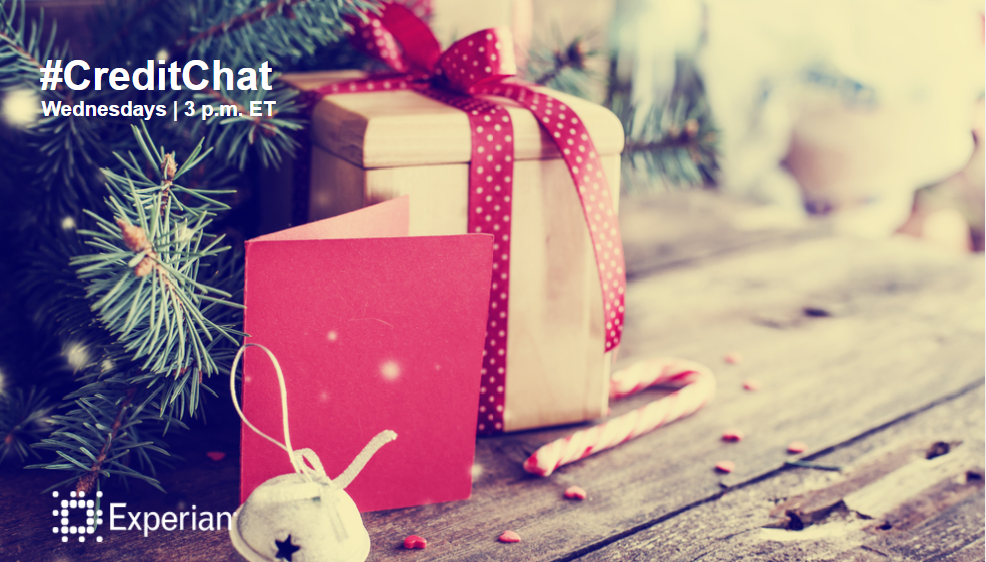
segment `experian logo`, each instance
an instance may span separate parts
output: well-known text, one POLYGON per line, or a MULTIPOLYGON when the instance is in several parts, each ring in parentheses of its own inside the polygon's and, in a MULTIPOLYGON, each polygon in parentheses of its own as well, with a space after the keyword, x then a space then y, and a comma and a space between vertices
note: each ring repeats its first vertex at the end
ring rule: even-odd
MULTIPOLYGON (((192 511, 158 513, 154 512, 126 512, 127 503, 110 503, 109 516, 109 531, 141 531, 146 538, 151 531, 163 530, 168 532, 177 530, 208 531, 229 529, 233 515, 228 512, 218 512, 198 511, 196 506, 192 505, 192 511)), ((61 499, 59 508, 52 511, 53 516, 59 518, 60 524, 52 528, 54 534, 61 535, 61 542, 68 542, 71 535, 78 535, 78 542, 86 542, 86 536, 95 535, 97 528, 103 523, 103 510, 99 508, 100 500, 103 496, 103 492, 95 492, 96 500, 86 498, 85 493, 72 491, 69 499, 61 499), (85 524, 71 524, 81 521, 84 513, 85 524)), ((95 541, 99 543, 103 542, 103 536, 96 534, 95 541)), ((52 493, 52 497, 57 499, 60 495, 57 491, 52 493)))
MULTIPOLYGON (((78 542, 85 542, 87 535, 93 535, 97 526, 102 522, 102 511, 96 508, 96 502, 92 499, 85 499, 85 493, 72 491, 69 496, 73 499, 61 499, 60 504, 60 509, 53 510, 53 516, 60 518, 60 525, 52 528, 54 534, 61 534, 61 542, 69 542, 69 535, 78 535, 78 542), (83 511, 85 515, 85 525, 70 525, 70 516, 73 519, 80 518, 83 511)), ((60 493, 56 491, 52 493, 52 497, 57 499, 60 493)), ((95 536, 96 542, 103 542, 102 536, 95 536)), ((102 492, 96 492, 96 498, 102 498, 102 492)))

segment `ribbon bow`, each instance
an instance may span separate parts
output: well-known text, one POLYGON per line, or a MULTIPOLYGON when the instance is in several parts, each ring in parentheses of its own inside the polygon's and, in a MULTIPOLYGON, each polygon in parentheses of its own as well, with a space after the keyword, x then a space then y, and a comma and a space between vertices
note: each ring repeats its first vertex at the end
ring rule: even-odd
POLYGON ((385 63, 397 72, 409 74, 418 80, 432 78, 441 86, 469 95, 478 94, 480 85, 495 83, 516 75, 517 69, 514 57, 512 34, 508 28, 499 27, 479 31, 457 42, 443 53, 436 38, 427 25, 404 6, 390 3, 384 5, 379 16, 365 14, 366 19, 350 16, 346 20, 356 30, 353 36, 353 44, 368 55, 385 63))
POLYGON ((509 98, 529 110, 556 145, 569 170, 582 205, 596 259, 605 312, 605 351, 616 349, 622 336, 626 277, 617 216, 613 209, 610 190, 597 152, 582 121, 566 104, 515 78, 517 72, 510 29, 490 28, 462 38, 443 53, 435 36, 423 21, 400 4, 386 3, 379 13, 347 18, 354 29, 352 40, 356 47, 391 67, 396 72, 343 83, 328 84, 311 92, 316 99, 332 94, 411 89, 466 112, 470 123, 472 146, 470 165, 468 232, 493 234, 494 262, 484 359, 478 432, 482 434, 502 432, 503 422, 510 265, 510 225, 514 151, 512 121, 503 107, 481 95, 509 98))

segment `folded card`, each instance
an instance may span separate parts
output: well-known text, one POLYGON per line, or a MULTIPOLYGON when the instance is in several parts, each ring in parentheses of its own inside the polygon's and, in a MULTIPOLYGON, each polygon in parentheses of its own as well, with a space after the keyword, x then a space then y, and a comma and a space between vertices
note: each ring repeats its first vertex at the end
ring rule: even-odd
MULTIPOLYGON (((311 448, 318 454, 330 479, 338 476, 373 436, 386 428, 397 432, 397 440, 381 449, 347 490, 363 512, 469 498, 475 441, 475 423, 491 276, 492 236, 478 234, 408 237, 408 198, 404 197, 343 215, 256 238, 246 243, 245 326, 249 341, 267 346, 277 357, 285 375, 293 449, 311 448)), ((244 414, 261 430, 276 438, 283 437, 276 374, 264 356, 247 352, 243 377, 244 414)), ((245 428, 241 440, 241 503, 265 480, 294 470, 278 447, 245 428)))

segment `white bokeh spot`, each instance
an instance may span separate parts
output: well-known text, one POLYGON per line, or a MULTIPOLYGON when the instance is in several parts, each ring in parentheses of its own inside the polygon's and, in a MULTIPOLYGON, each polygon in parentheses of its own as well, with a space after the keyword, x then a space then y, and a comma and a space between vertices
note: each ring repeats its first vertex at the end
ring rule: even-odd
MULTIPOLYGON (((65 347, 64 354, 69 365, 75 370, 79 370, 88 364, 90 357, 89 352, 85 345, 78 343, 71 343, 65 347)), ((75 497, 73 493, 71 497, 75 497)))
POLYGON ((39 116, 41 108, 40 99, 35 91, 28 89, 19 89, 7 92, 0 100, 0 116, 9 126, 24 128, 34 123, 39 116))
POLYGON ((395 361, 389 360, 382 363, 380 367, 381 375, 387 380, 392 381, 398 378, 401 373, 400 365, 395 361))

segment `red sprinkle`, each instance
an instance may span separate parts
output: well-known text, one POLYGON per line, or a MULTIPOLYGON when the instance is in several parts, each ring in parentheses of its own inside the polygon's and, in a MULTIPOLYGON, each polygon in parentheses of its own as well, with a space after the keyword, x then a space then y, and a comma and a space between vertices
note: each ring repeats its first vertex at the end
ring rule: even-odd
POLYGON ((759 390, 761 385, 759 381, 755 379, 745 379, 743 382, 743 387, 745 390, 752 391, 759 390))
POLYGON ((226 456, 226 452, 214 451, 210 451, 206 453, 206 456, 212 460, 217 462, 223 460, 226 456))
POLYGON ((734 429, 729 429, 724 431, 721 438, 723 441, 732 442, 738 442, 742 440, 744 436, 742 432, 738 430, 734 429))
POLYGON ((724 355, 724 362, 735 365, 741 363, 743 359, 741 354, 737 352, 732 352, 724 355))
POLYGON ((732 461, 721 461, 716 463, 715 467, 716 471, 724 473, 732 473, 735 469, 735 463, 732 461))
POLYGON ((788 445, 787 449, 788 453, 795 454, 802 453, 808 449, 808 446, 804 442, 798 441, 793 441, 788 445))
POLYGON ((499 541, 506 543, 516 543, 521 542, 521 539, 517 533, 511 530, 507 530, 499 536, 499 541))
POLYGON ((564 495, 565 498, 573 499, 582 500, 586 499, 587 495, 585 490, 578 486, 571 486, 565 490, 564 495))
POLYGON ((419 536, 415 535, 411 535, 406 537, 404 541, 404 548, 409 549, 425 549, 427 546, 427 541, 423 538, 419 536))

